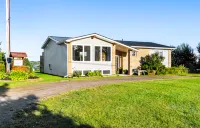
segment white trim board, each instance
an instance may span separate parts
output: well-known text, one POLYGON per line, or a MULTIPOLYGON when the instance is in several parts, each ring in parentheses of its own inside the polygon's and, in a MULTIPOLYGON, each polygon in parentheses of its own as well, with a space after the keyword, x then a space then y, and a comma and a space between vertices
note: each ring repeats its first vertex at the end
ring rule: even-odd
POLYGON ((82 39, 87 38, 94 36, 100 39, 102 39, 108 42, 120 45, 132 50, 137 51, 139 50, 136 49, 123 44, 116 41, 103 36, 96 34, 90 34, 88 35, 77 37, 70 39, 66 40, 66 42, 69 42, 67 43, 74 41, 82 39))
POLYGON ((161 47, 154 47, 140 46, 130 46, 133 48, 142 48, 155 49, 160 49, 169 50, 173 50, 177 48, 173 48, 161 47))

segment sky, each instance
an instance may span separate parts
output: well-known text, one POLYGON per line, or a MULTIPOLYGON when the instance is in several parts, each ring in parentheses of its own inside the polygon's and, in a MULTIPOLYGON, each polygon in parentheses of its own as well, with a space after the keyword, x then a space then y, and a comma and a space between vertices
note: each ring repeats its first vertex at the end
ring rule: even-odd
MULTIPOLYGON (((11 0, 11 51, 16 52, 26 52, 30 60, 34 61, 38 61, 42 52, 41 46, 47 38, 49 36, 64 36, 73 37, 93 33, 98 33, 107 37, 118 40, 145 41, 155 42, 157 43, 176 46, 182 43, 189 43, 196 51, 196 47, 200 40, 200 0, 126 0, 11 0)), ((5 19, 6 15, 5 0, 0 0, 0 42, 2 42, 1 49, 6 52, 6 23, 5 19)))

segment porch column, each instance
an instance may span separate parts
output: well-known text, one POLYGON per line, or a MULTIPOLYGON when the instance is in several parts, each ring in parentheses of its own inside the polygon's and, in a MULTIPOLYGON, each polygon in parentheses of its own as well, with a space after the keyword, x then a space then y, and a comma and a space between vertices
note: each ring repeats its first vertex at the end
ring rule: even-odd
POLYGON ((132 75, 132 56, 131 52, 133 51, 129 50, 128 51, 128 74, 131 75, 132 75))
POLYGON ((171 54, 172 50, 168 50, 168 67, 171 67, 171 62, 172 64, 171 59, 171 54))
POLYGON ((112 74, 116 74, 116 62, 115 58, 116 52, 116 45, 114 43, 112 46, 112 74))
POLYGON ((71 42, 67 44, 67 53, 68 57, 67 70, 68 74, 66 75, 71 76, 72 76, 72 42, 71 42))

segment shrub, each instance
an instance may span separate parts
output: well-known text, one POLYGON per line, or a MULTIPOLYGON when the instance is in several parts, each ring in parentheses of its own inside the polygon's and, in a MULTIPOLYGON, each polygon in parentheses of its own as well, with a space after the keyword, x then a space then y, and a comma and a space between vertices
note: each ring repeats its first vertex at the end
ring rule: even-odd
POLYGON ((181 75, 185 75, 188 74, 188 68, 185 67, 181 65, 178 67, 176 67, 166 68, 166 73, 169 74, 181 75))
POLYGON ((0 72, 5 72, 6 70, 5 69, 5 65, 4 61, 0 61, 0 72))
POLYGON ((12 70, 21 71, 23 71, 27 73, 30 73, 31 71, 29 66, 14 66, 13 65, 12 70))
POLYGON ((101 72, 99 71, 93 71, 95 72, 90 71, 88 72, 84 75, 89 77, 94 76, 102 76, 101 72))
POLYGON ((8 74, 4 72, 0 72, 0 80, 4 80, 8 78, 10 76, 8 74))
POLYGON ((123 74, 128 74, 128 70, 126 68, 124 71, 123 69, 123 74))
POLYGON ((89 77, 94 75, 92 71, 89 71, 84 75, 87 76, 89 77))
POLYGON ((164 57, 159 55, 159 53, 153 53, 155 54, 148 55, 144 57, 141 57, 140 64, 141 62, 141 68, 144 70, 151 70, 149 71, 153 70, 157 70, 164 65, 161 63, 163 62, 165 58, 164 57))
POLYGON ((81 77, 82 73, 81 71, 75 71, 74 70, 73 77, 81 77))
POLYGON ((166 67, 164 65, 160 67, 159 68, 156 72, 156 75, 166 75, 167 73, 166 67))
POLYGON ((12 70, 9 75, 9 78, 12 80, 16 81, 23 80, 27 80, 29 76, 27 72, 23 71, 16 70, 12 70))
POLYGON ((94 76, 102 76, 101 72, 99 71, 94 71, 94 76))
POLYGON ((35 78, 36 77, 35 72, 32 72, 28 74, 29 78, 35 78))

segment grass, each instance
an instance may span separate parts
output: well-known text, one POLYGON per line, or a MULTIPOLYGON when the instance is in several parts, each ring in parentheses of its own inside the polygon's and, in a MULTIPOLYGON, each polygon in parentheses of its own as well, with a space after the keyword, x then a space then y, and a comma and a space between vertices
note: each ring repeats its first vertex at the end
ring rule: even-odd
POLYGON ((153 127, 151 128, 160 127, 166 128, 168 127, 172 128, 181 127, 200 127, 200 79, 198 78, 192 78, 188 79, 184 79, 153 81, 149 81, 133 82, 113 84, 99 87, 74 91, 44 100, 34 107, 17 113, 13 121, 4 126, 8 127, 10 126, 21 127, 69 127, 128 127, 153 127))
POLYGON ((1 86, 1 85, 8 84, 8 88, 14 88, 19 86, 23 86, 37 84, 45 83, 50 82, 58 82, 66 79, 63 78, 58 76, 56 76, 45 74, 40 73, 36 72, 36 76, 40 77, 38 78, 40 79, 33 80, 17 81, 0 81, 0 88, 1 86))
MULTIPOLYGON (((7 88, 15 88, 21 86, 25 86, 38 84, 47 83, 56 82, 69 81, 73 81, 90 80, 100 80, 116 78, 122 78, 125 76, 113 76, 97 77, 88 77, 72 78, 65 78, 58 76, 51 75, 47 74, 43 74, 43 73, 36 72, 35 74, 39 77, 39 79, 33 80, 17 81, 0 81, 0 87, 6 84, 7 86, 8 84, 7 88)), ((185 76, 196 77, 200 77, 200 74, 189 74, 185 76)), ((148 76, 151 77, 161 77, 159 76, 148 76)), ((168 76, 176 76, 174 75, 165 75, 168 76)), ((141 77, 142 77, 144 76, 139 76, 141 77)), ((138 77, 138 76, 134 76, 137 77, 138 77)))
MULTIPOLYGON (((35 74, 40 78, 38 79, 33 80, 17 81, 0 81, 0 87, 6 84, 8 85, 8 88, 13 88, 21 86, 33 85, 37 84, 48 83, 55 82, 70 81, 86 80, 99 80, 104 78, 100 77, 88 77, 72 78, 65 78, 58 76, 51 75, 47 74, 43 74, 43 73, 36 72, 35 74)), ((105 77, 108 78, 114 78, 118 76, 108 76, 110 77, 105 77)), ((120 78, 119 75, 118 78, 120 78)))

